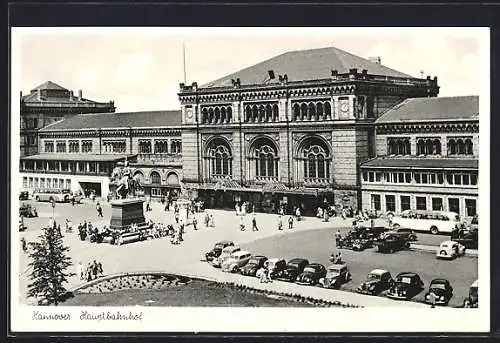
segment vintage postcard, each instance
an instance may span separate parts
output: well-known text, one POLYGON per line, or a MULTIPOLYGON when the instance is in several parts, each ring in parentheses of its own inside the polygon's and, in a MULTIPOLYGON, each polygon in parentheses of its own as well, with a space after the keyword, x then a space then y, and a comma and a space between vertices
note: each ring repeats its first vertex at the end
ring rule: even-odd
POLYGON ((10 274, 11 328, 14 332, 456 332, 487 332, 490 324, 489 129, 489 30, 485 28, 128 28, 13 28, 11 32, 11 227, 10 274))

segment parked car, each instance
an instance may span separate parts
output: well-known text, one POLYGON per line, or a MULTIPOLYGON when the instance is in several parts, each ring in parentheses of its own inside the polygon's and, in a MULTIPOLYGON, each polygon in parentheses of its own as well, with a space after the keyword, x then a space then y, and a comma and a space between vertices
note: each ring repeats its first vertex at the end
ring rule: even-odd
POLYGON ((453 295, 453 289, 450 284, 448 280, 444 279, 433 279, 430 284, 428 292, 425 295, 425 302, 429 304, 433 303, 433 298, 435 299, 433 304, 439 305, 447 305, 453 295))
POLYGON ((251 257, 251 253, 247 251, 243 251, 242 250, 235 252, 228 257, 222 264, 221 268, 223 272, 229 272, 234 273, 238 271, 242 267, 246 264, 247 264, 251 257))
POLYGON ((409 300, 410 299, 422 291, 424 284, 419 275, 415 273, 411 272, 404 272, 397 275, 394 282, 389 289, 387 294, 388 298, 409 300))
POLYGON ((400 250, 407 249, 411 246, 406 236, 402 235, 393 234, 385 235, 383 239, 379 239, 378 241, 374 242, 374 245, 377 246, 379 252, 384 253, 392 253, 400 250))
POLYGON ((307 260, 303 258, 294 258, 287 263, 285 268, 277 275, 277 279, 283 281, 294 282, 297 276, 302 273, 304 268, 309 264, 308 260, 307 260))
POLYGON ((476 232, 477 234, 478 228, 478 217, 476 214, 472 219, 470 224, 469 225, 468 230, 471 232, 476 232))
POLYGON ((19 194, 19 200, 29 200, 29 192, 27 191, 20 191, 19 194))
POLYGON ((212 266, 217 267, 215 268, 220 268, 225 260, 234 253, 241 250, 241 248, 240 247, 232 246, 228 246, 223 249, 222 250, 220 256, 219 256, 211 261, 212 266))
POLYGON ((83 197, 80 195, 73 195, 69 189, 41 189, 34 192, 34 198, 37 202, 44 201, 66 202, 70 202, 73 197, 77 203, 81 203, 83 197))
POLYGON ((234 242, 225 240, 226 241, 221 241, 215 244, 213 249, 206 253, 205 256, 206 261, 210 262, 211 261, 215 258, 219 257, 223 249, 229 246, 234 246, 234 242))
POLYGON ((442 242, 436 252, 436 258, 449 259, 451 259, 464 255, 465 253, 466 248, 462 245, 455 241, 444 241, 446 242, 442 242))
POLYGON ((27 217, 31 218, 34 217, 38 217, 38 213, 37 212, 36 207, 32 206, 28 204, 22 204, 19 209, 19 216, 22 217, 27 217))
POLYGON ((462 245, 467 249, 477 249, 478 247, 478 231, 476 230, 477 231, 472 231, 464 233, 461 237, 454 238, 451 240, 457 242, 462 245))
POLYGON ((326 288, 339 288, 341 285, 350 281, 351 277, 350 273, 346 264, 331 264, 327 269, 325 277, 319 279, 319 284, 326 288))
POLYGON ((266 260, 267 262, 267 257, 258 255, 256 256, 252 256, 247 264, 240 268, 240 272, 242 275, 249 276, 256 276, 257 271, 261 268, 262 268, 265 262, 266 260))
POLYGON ((304 269, 302 273, 297 276, 296 281, 297 284, 308 285, 317 285, 320 279, 326 276, 327 271, 324 265, 317 263, 312 263, 307 265, 304 269))
POLYGON ((475 280, 470 287, 468 296, 464 301, 463 307, 467 308, 477 308, 478 306, 478 280, 475 280))
POLYGON ((359 293, 373 295, 377 295, 386 290, 390 288, 394 281, 391 275, 388 271, 381 269, 376 269, 368 273, 366 280, 357 288, 357 292, 359 293))
POLYGON ((261 273, 265 270, 270 272, 270 277, 273 279, 277 277, 286 266, 286 262, 284 259, 280 258, 272 258, 265 261, 263 267, 257 271, 256 276, 260 278, 261 277, 261 273))
POLYGON ((355 239, 352 243, 352 250, 355 251, 363 251, 366 249, 372 248, 373 246, 373 239, 369 238, 371 239, 355 239))
POLYGON ((414 241, 418 241, 417 236, 413 230, 409 228, 397 227, 393 227, 393 228, 385 233, 386 234, 391 234, 400 235, 404 236, 407 240, 411 242, 414 241))

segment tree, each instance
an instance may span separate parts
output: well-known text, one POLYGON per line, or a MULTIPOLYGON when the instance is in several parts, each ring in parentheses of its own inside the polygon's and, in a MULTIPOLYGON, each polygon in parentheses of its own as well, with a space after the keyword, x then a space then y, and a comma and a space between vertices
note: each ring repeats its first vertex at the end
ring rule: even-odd
POLYGON ((67 293, 67 291, 64 285, 71 276, 76 274, 67 272, 67 268, 72 265, 71 259, 67 254, 69 248, 63 245, 62 237, 55 224, 43 229, 43 234, 38 237, 38 242, 30 242, 30 255, 31 261, 29 265, 32 269, 30 277, 33 282, 28 285, 28 297, 35 297, 38 301, 38 305, 48 305, 53 304, 57 306, 64 298, 67 293))

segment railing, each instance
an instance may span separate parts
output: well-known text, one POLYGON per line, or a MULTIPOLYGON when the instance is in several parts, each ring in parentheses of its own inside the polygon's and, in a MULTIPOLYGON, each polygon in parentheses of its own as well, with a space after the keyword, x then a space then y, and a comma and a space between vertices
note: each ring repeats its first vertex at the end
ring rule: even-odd
POLYGON ((304 178, 304 180, 303 184, 307 186, 316 185, 326 186, 327 185, 330 183, 330 180, 326 178, 318 178, 306 177, 308 178, 304 178))
POLYGON ((271 182, 278 182, 279 180, 280 179, 276 176, 255 176, 254 178, 254 182, 258 183, 271 182))
POLYGON ((182 155, 179 153, 172 154, 168 153, 164 153, 148 154, 139 153, 137 156, 137 163, 146 163, 159 164, 164 163, 177 164, 181 164, 182 162, 182 155))
POLYGON ((29 173, 50 174, 56 174, 77 175, 82 175, 103 176, 110 176, 110 172, 92 171, 79 171, 71 170, 73 171, 65 170, 47 170, 43 169, 39 170, 29 169, 21 169, 20 172, 29 173))

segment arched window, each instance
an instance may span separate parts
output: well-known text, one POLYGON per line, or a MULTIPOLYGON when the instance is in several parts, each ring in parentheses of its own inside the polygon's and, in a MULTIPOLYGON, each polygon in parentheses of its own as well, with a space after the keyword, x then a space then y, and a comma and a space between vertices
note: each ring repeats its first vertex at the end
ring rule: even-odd
POLYGON ((273 112, 273 121, 279 121, 279 109, 277 104, 274 104, 272 108, 273 112))
POLYGON ((295 103, 293 107, 293 120, 295 121, 299 119, 300 117, 300 108, 299 104, 295 103))
POLYGON ((207 151, 206 161, 208 159, 208 166, 209 172, 211 177, 218 176, 228 176, 232 175, 232 158, 231 151, 229 147, 226 142, 221 139, 215 139, 210 145, 207 151))
POLYGON ((209 123, 213 123, 214 119, 214 113, 213 108, 209 108, 208 112, 209 114, 209 123))
POLYGON ((150 175, 151 183, 154 184, 161 184, 161 177, 159 173, 155 171, 152 171, 150 175))
POLYGON ((405 139, 404 142, 404 149, 403 154, 406 155, 411 155, 411 145, 409 140, 407 139, 405 139))
POLYGON ((316 115, 316 109, 314 104, 313 103, 309 103, 308 108, 308 120, 315 119, 313 120, 317 120, 316 115))
POLYGON ((433 141, 431 139, 427 139, 425 143, 425 155, 429 155, 433 153, 433 141))
POLYGON ((300 149, 298 158, 303 161, 303 175, 305 179, 330 179, 330 165, 331 159, 328 147, 324 142, 317 138, 307 139, 300 149))
POLYGON ((441 143, 439 139, 434 139, 433 144, 433 154, 438 155, 442 154, 441 153, 441 143))
POLYGON ((220 121, 220 109, 217 107, 216 106, 214 113, 215 117, 214 115, 214 123, 219 123, 220 121))
POLYGON ((469 155, 473 155, 473 144, 471 139, 466 139, 465 142, 465 154, 469 155))
POLYGON ((252 120, 253 122, 257 122, 258 121, 259 113, 258 107, 255 105, 253 105, 252 110, 252 120))
POLYGON ((208 110, 205 108, 203 108, 202 113, 202 123, 207 123, 209 119, 208 116, 208 110))
POLYGON ((173 172, 172 172, 167 175, 167 180, 166 180, 168 185, 175 186, 179 185, 179 179, 177 174, 173 172))
POLYGON ((255 163, 255 177, 278 177, 278 152, 276 147, 274 143, 270 140, 266 138, 263 138, 256 141, 251 149, 250 163, 255 163))
POLYGON ((227 107, 226 113, 227 119, 226 117, 227 123, 233 122, 232 121, 232 109, 231 107, 227 107))
POLYGON ((226 109, 227 108, 223 107, 221 109, 221 118, 220 123, 225 123, 226 121, 226 109))
POLYGON ((266 114, 265 112, 265 121, 268 122, 272 120, 272 114, 273 116, 272 109, 272 108, 270 104, 267 104, 265 110, 266 114))
POLYGON ((331 117, 331 106, 329 102, 325 102, 324 105, 324 115, 327 117, 331 117))
POLYGON ((139 182, 141 184, 145 183, 144 182, 144 175, 141 171, 137 171, 133 174, 133 178, 139 182))
POLYGON ((252 120, 252 110, 250 106, 248 105, 246 106, 245 107, 245 121, 247 122, 251 122, 252 120))
POLYGON ((396 141, 393 139, 389 139, 388 142, 388 155, 392 155, 397 153, 396 141))
POLYGON ((425 155, 425 143, 423 139, 419 139, 417 143, 417 155, 425 155))
POLYGON ((448 153, 449 155, 453 155, 457 154, 457 145, 454 139, 450 139, 448 142, 448 153))
POLYGON ((324 119, 324 115, 323 104, 320 102, 319 101, 316 105, 316 110, 317 116, 324 119))
POLYGON ((301 106, 301 117, 300 115, 301 120, 305 120, 307 117, 308 108, 306 104, 304 102, 301 106))
POLYGON ((265 121, 266 112, 265 109, 264 105, 260 105, 259 108, 259 122, 261 122, 265 121))
POLYGON ((465 145, 463 140, 462 139, 458 139, 457 142, 457 153, 461 155, 464 154, 465 154, 465 145))

